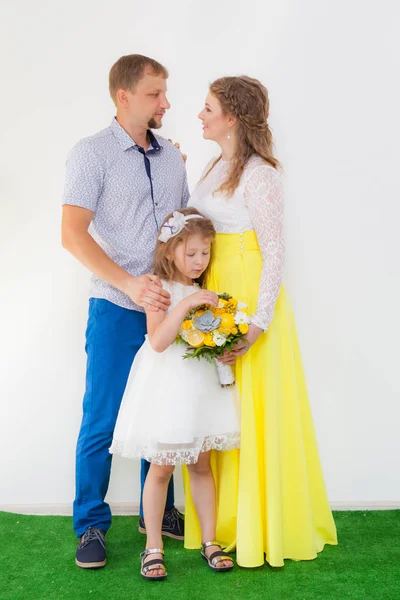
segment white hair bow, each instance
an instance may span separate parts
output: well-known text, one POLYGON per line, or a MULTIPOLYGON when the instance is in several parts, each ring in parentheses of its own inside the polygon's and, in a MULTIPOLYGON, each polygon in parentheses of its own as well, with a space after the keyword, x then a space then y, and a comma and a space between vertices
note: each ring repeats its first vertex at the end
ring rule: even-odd
POLYGON ((172 217, 162 226, 160 235, 158 237, 159 240, 164 243, 181 232, 189 220, 193 218, 204 218, 203 216, 196 214, 183 215, 180 211, 174 211, 172 217))

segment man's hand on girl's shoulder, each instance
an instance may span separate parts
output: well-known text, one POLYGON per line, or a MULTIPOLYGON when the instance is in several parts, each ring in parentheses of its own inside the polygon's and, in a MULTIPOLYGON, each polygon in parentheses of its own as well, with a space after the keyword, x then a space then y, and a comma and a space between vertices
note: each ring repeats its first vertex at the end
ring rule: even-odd
POLYGON ((126 286, 122 291, 128 295, 132 300, 136 304, 144 308, 147 310, 156 312, 160 310, 166 311, 170 305, 170 295, 167 291, 163 289, 160 279, 156 276, 152 274, 146 274, 144 275, 130 278, 126 286))

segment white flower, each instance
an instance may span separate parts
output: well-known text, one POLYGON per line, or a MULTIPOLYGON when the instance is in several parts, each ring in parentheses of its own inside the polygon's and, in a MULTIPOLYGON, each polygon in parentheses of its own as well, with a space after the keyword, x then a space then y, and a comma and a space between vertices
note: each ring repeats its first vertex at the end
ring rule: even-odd
POLYGON ((159 240, 164 243, 181 232, 189 220, 194 218, 198 218, 202 219, 205 218, 201 215, 195 214, 190 214, 186 216, 179 211, 174 211, 172 217, 162 226, 160 235, 158 237, 159 240))
POLYGON ((247 305, 244 303, 240 301, 238 301, 237 306, 237 310, 239 311, 244 308, 247 308, 247 305))
POLYGON ((188 338, 188 335, 189 331, 184 329, 182 329, 181 332, 181 336, 184 341, 187 342, 188 338))
POLYGON ((248 324, 250 323, 250 319, 247 314, 241 311, 238 311, 235 316, 234 318, 235 322, 236 325, 243 324, 248 324))
POLYGON ((213 339, 217 346, 221 346, 225 343, 227 338, 223 335, 216 331, 213 334, 213 339))
POLYGON ((161 232, 158 238, 161 241, 165 243, 172 237, 173 237, 180 233, 185 226, 186 222, 185 217, 182 213, 178 211, 174 211, 172 216, 162 227, 161 232))

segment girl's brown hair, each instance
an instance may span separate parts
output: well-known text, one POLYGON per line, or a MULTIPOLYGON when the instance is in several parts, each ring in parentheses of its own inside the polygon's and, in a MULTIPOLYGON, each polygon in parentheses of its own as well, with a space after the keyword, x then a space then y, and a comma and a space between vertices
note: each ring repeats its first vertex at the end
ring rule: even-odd
MULTIPOLYGON (((174 262, 173 257, 178 246, 183 243, 187 243, 188 238, 193 235, 200 235, 206 238, 210 238, 213 242, 216 234, 215 229, 211 221, 205 217, 201 218, 195 218, 188 220, 181 232, 166 242, 161 242, 158 238, 154 255, 153 268, 154 274, 163 279, 170 281, 176 280, 179 272, 174 262)), ((196 208, 185 208, 178 211, 185 216, 190 215, 200 215, 196 208)), ((209 267, 208 267, 196 281, 201 285, 203 284, 209 267)), ((159 231, 160 235, 163 226, 173 215, 171 212, 165 219, 159 231)))
MULTIPOLYGON (((223 113, 232 115, 237 118, 236 129, 238 142, 236 151, 231 163, 227 179, 216 191, 226 193, 227 198, 231 197, 238 186, 246 163, 252 155, 258 155, 274 168, 280 168, 280 163, 273 155, 273 141, 272 134, 267 121, 269 114, 269 99, 267 89, 256 79, 245 76, 238 77, 223 77, 216 80, 210 85, 210 93, 219 100, 223 113)), ((214 162, 203 178, 207 176, 221 158, 221 155, 214 162)))

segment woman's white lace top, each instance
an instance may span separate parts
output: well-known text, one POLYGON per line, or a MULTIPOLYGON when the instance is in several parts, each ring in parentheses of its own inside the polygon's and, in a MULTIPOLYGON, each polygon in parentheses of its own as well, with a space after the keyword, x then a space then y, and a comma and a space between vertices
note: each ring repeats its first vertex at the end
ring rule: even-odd
MULTIPOLYGON (((204 180, 200 180, 189 201, 189 206, 193 206, 212 221, 218 233, 241 233, 248 230, 254 230, 257 236, 263 263, 256 314, 252 315, 252 322, 266 332, 272 320, 275 306, 283 279, 284 263, 283 210, 284 199, 282 178, 276 169, 268 165, 259 156, 253 156, 249 160, 245 168, 239 185, 230 199, 222 193, 212 194, 226 180, 230 162, 220 160, 204 180)), ((207 166, 203 174, 207 172, 214 160, 214 158, 207 166)))

